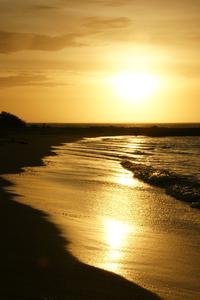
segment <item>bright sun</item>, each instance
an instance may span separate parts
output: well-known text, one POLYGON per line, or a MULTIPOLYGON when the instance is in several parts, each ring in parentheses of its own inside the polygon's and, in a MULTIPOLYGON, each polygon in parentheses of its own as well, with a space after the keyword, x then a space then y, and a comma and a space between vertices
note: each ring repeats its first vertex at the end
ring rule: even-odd
POLYGON ((150 73, 146 72, 134 71, 136 72, 130 71, 124 71, 126 72, 121 72, 117 74, 112 77, 111 82, 114 88, 118 95, 119 95, 125 100, 142 101, 140 100, 146 99, 153 95, 154 92, 159 88, 160 82, 159 77, 150 73))

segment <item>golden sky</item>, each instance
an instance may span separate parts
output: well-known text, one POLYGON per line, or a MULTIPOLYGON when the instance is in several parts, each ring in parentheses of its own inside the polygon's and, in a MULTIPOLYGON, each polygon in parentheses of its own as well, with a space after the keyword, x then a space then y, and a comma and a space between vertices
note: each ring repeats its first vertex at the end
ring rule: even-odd
POLYGON ((16 114, 30 122, 200 122, 200 0, 194 0, 46 0, 0 0, 0 109, 16 114))

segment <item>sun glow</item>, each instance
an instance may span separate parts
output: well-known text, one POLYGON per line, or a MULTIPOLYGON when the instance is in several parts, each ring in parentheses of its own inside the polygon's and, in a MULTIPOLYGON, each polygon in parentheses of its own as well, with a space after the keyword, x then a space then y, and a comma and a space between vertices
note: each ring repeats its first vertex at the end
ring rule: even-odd
POLYGON ((153 74, 147 72, 141 71, 134 72, 128 71, 124 71, 126 72, 121 72, 112 77, 112 85, 119 96, 126 100, 140 101, 141 100, 146 99, 152 96, 160 86, 160 78, 157 76, 153 74))

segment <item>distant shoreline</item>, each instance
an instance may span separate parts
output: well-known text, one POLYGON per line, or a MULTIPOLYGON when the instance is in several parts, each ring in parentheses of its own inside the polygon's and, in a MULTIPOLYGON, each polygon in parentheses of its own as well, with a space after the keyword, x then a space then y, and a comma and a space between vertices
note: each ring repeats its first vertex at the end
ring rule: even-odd
POLYGON ((78 138, 81 137, 110 136, 123 135, 141 136, 158 137, 186 136, 200 136, 200 125, 195 127, 170 127, 166 125, 165 127, 156 125, 152 126, 143 127, 137 126, 125 127, 118 125, 77 125, 79 124, 73 125, 53 126, 53 125, 42 123, 44 124, 29 124, 24 128, 17 129, 9 128, 11 129, 1 128, 4 129, 0 131, 0 138, 7 134, 8 135, 13 135, 13 136, 21 134, 34 136, 38 135, 42 135, 50 138, 56 141, 60 138, 64 136, 78 138))
POLYGON ((24 167, 31 166, 37 166, 43 164, 42 160, 45 156, 54 155, 52 147, 70 141, 74 141, 86 137, 111 136, 129 135, 136 136, 160 137, 193 136, 200 136, 200 127, 183 128, 179 127, 172 127, 174 128, 153 126, 149 127, 128 127, 110 126, 70 127, 55 127, 42 124, 44 125, 29 125, 24 128, 16 129, 5 129, 0 131, 0 175, 5 174, 21 172, 24 167))
POLYGON ((44 124, 51 127, 90 127, 94 126, 101 127, 107 127, 111 126, 116 127, 127 127, 131 128, 136 127, 151 127, 153 126, 174 128, 177 127, 181 128, 184 127, 188 128, 195 127, 200 127, 200 122, 187 122, 167 123, 159 123, 155 122, 149 123, 137 123, 129 122, 125 123, 121 122, 114 123, 106 122, 91 123, 85 122, 81 123, 73 122, 65 122, 67 123, 60 122, 62 123, 56 122, 29 122, 26 124, 31 125, 38 125, 40 126, 44 124))

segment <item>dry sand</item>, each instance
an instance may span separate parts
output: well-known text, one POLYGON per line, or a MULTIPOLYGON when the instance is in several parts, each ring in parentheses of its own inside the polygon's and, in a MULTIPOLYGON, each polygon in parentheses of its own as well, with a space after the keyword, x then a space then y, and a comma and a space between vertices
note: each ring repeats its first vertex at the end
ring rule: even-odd
MULTIPOLYGON (((15 195, 5 189, 12 183, 0 176, 0 233, 1 238, 0 257, 1 261, 0 278, 0 299, 9 300, 37 299, 46 300, 105 299, 159 299, 155 295, 139 286, 117 275, 85 264, 79 261, 66 250, 66 246, 69 242, 62 237, 62 233, 57 226, 49 221, 45 213, 15 201, 15 195)), ((0 138, 0 174, 17 173, 23 171, 23 167, 30 166, 38 166, 42 164, 42 157, 53 154, 51 148, 52 145, 58 145, 63 142, 69 142, 81 137, 42 133, 36 131, 29 133, 16 133, 2 134, 0 138)))

